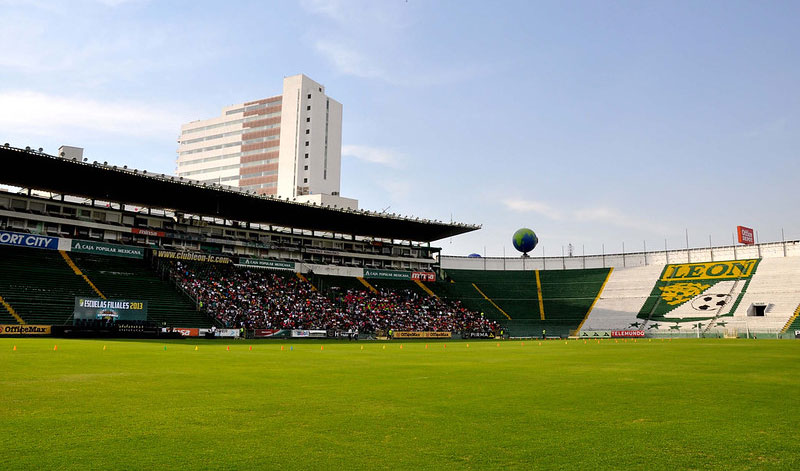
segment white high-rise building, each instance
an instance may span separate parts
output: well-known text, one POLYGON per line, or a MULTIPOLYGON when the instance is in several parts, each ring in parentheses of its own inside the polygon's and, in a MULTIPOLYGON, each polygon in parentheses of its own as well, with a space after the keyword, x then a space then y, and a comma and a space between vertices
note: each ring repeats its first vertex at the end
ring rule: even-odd
POLYGON ((301 74, 284 78, 282 95, 225 107, 220 117, 192 122, 181 126, 176 173, 184 178, 239 187, 259 193, 327 205, 356 208, 358 201, 340 197, 342 105, 326 95, 324 86, 301 74))

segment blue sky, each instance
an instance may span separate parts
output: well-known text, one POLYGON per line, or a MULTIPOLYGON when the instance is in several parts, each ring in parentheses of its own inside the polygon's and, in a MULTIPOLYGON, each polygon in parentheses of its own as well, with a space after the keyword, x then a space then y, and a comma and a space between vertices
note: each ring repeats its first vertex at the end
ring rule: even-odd
POLYGON ((0 0, 0 141, 17 146, 43 147, 52 154, 62 144, 84 147, 88 158, 172 174, 180 123, 218 115, 224 105, 280 94, 283 76, 303 73, 326 86, 328 94, 344 104, 342 195, 359 199, 362 208, 484 225, 480 231, 438 242, 448 254, 514 255, 510 235, 519 227, 532 227, 542 240, 533 255, 559 255, 567 243, 591 253, 637 250, 684 246, 687 228, 692 246, 728 244, 737 224, 755 227, 762 241, 780 240, 782 228, 787 238, 800 239, 798 210, 800 167, 800 2, 678 1, 648 2, 582 1, 535 1, 310 0, 294 2, 237 2, 106 0, 0 0))

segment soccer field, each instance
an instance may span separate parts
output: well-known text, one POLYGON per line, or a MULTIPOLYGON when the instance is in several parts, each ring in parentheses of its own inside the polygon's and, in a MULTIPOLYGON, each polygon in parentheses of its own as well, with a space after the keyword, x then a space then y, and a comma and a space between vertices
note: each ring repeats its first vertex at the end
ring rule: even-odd
POLYGON ((275 342, 59 340, 61 339, 0 339, 2 469, 198 469, 312 469, 609 468, 796 469, 800 464, 800 447, 796 434, 800 420, 800 342, 768 340, 581 341, 429 342, 351 343, 275 342))

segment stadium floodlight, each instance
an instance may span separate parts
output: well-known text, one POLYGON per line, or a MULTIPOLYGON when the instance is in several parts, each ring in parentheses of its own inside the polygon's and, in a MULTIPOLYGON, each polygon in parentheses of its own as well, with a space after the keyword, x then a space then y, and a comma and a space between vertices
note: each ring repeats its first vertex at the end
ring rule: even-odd
POLYGON ((148 172, 145 170, 143 170, 142 173, 145 174, 148 172))
POLYGON ((31 149, 30 146, 26 146, 25 150, 28 151, 32 150, 31 149))
POLYGON ((83 158, 83 162, 87 162, 88 160, 88 158, 83 158))
POLYGON ((39 150, 38 151, 41 153, 43 152, 43 148, 41 147, 37 149, 39 150))
POLYGON ((10 145, 7 141, 4 145, 4 147, 10 147, 10 145))

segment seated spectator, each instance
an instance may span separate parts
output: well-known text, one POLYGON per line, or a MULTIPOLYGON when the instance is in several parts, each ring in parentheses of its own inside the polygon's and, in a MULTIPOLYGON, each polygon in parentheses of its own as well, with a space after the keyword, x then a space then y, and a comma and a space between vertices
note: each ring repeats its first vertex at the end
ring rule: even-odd
POLYGON ((478 313, 463 307, 459 301, 422 295, 409 289, 394 290, 382 289, 375 293, 364 290, 349 289, 344 292, 336 289, 326 294, 313 289, 309 283, 292 276, 283 276, 274 272, 189 264, 178 261, 172 268, 172 276, 182 288, 196 298, 201 308, 228 328, 265 329, 310 329, 369 332, 386 331, 494 331, 498 326, 494 321, 485 319, 478 313))

